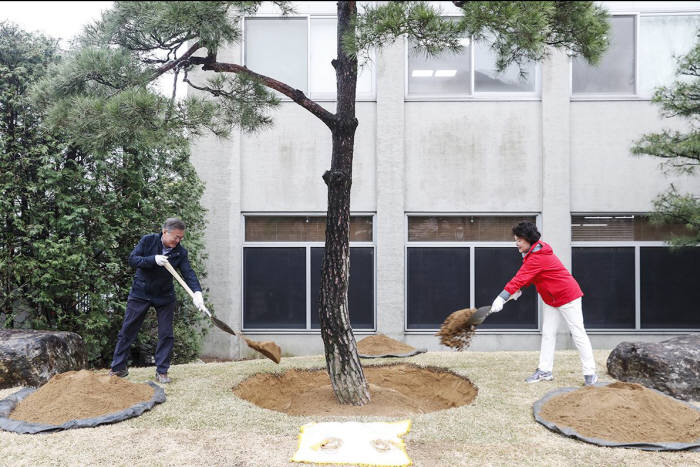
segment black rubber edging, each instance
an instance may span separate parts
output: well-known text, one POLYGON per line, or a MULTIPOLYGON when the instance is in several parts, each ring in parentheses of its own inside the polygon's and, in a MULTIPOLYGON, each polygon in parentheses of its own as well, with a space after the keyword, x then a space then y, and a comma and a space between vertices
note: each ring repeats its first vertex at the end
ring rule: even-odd
POLYGON ((358 353, 359 358, 378 358, 395 357, 400 358, 413 356, 418 354, 427 352, 427 349, 417 349, 411 352, 403 354, 391 354, 393 353, 378 355, 370 355, 358 353))
MULTIPOLYGON (((543 419, 540 415, 542 408, 547 401, 553 397, 580 389, 575 387, 566 387, 552 390, 547 393, 533 405, 533 413, 535 420, 549 429, 557 433, 592 444, 605 447, 615 447, 632 448, 653 451, 695 451, 700 452, 700 439, 691 443, 668 442, 664 443, 646 443, 642 442, 634 443, 623 443, 597 438, 588 437, 581 434, 572 428, 565 426, 560 426, 552 422, 543 419)), ((684 404, 700 413, 700 409, 688 403, 673 398, 659 391, 652 388, 647 388, 673 400, 684 404)), ((598 387, 604 387, 611 383, 601 383, 594 385, 598 387)))
POLYGON ((144 412, 153 408, 155 404, 164 402, 166 398, 163 388, 148 380, 147 384, 154 388, 154 394, 149 401, 141 402, 121 411, 90 418, 71 420, 61 425, 48 425, 11 419, 8 417, 19 402, 34 392, 37 388, 24 388, 12 394, 4 399, 0 400, 0 429, 11 432, 26 434, 33 434, 59 431, 68 429, 94 427, 99 425, 119 422, 131 418, 139 416, 144 412))

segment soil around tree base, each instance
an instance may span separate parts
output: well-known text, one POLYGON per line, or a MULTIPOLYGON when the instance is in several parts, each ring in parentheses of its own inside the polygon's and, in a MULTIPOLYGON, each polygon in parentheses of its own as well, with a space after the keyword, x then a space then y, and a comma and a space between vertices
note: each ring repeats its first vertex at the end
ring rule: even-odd
POLYGON ((468 379, 445 369, 434 367, 422 367, 412 364, 401 363, 391 365, 365 366, 363 370, 370 387, 371 402, 363 406, 352 406, 339 404, 332 389, 326 369, 307 370, 301 369, 291 369, 281 374, 263 373, 251 376, 233 389, 235 395, 261 407, 293 415, 376 416, 401 417, 447 409, 469 404, 477 397, 478 389, 468 379))

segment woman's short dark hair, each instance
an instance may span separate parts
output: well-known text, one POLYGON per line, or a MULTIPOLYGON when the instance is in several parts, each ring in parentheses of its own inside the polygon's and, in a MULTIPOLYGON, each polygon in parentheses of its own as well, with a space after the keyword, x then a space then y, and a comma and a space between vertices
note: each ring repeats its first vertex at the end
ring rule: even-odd
POLYGON ((540 239, 541 235, 534 223, 527 221, 523 221, 518 224, 512 228, 512 233, 517 237, 525 239, 528 243, 533 244, 537 242, 540 239))

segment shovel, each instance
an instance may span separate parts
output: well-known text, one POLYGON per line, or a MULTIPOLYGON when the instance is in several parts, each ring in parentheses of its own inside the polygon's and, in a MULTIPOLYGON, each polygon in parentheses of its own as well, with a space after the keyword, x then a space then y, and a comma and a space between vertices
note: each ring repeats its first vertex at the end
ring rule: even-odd
MULTIPOLYGON (((467 325, 474 325, 476 326, 481 324, 491 313, 491 305, 487 306, 483 306, 478 308, 471 316, 467 322, 467 325)), ((512 294, 507 301, 506 299, 506 303, 514 298, 512 294)))
MULTIPOLYGON (((218 328, 232 335, 237 335, 245 341, 249 347, 262 354, 276 363, 279 363, 281 358, 281 348, 275 343, 270 341, 266 342, 258 342, 250 340, 241 333, 237 333, 225 323, 212 315, 204 306, 202 310, 212 321, 218 328)), ((194 297, 194 293, 170 263, 166 262, 164 266, 171 274, 183 287, 191 297, 194 297)))

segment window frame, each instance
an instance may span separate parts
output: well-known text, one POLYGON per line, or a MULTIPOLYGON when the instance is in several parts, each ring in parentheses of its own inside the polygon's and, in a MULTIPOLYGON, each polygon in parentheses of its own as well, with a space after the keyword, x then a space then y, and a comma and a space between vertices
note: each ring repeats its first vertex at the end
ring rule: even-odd
MULTIPOLYGON (((409 94, 408 84, 409 78, 409 40, 404 35, 404 101, 409 102, 429 102, 452 101, 479 101, 483 102, 494 101, 541 101, 541 86, 542 82, 540 61, 535 63, 535 92, 477 92, 475 88, 475 55, 474 50, 475 46, 475 42, 470 35, 470 93, 462 95, 456 94, 446 94, 441 96, 429 95, 413 95, 409 94)), ((453 16, 448 16, 445 18, 460 18, 453 16)))
MULTIPOLYGON (((325 246, 325 242, 301 241, 297 242, 291 241, 280 242, 268 241, 247 241, 245 237, 245 225, 246 217, 325 217, 327 212, 243 212, 241 216, 241 238, 240 257, 241 271, 239 283, 240 291, 240 314, 241 330, 247 334, 303 334, 320 335, 322 330, 311 328, 311 270, 310 266, 311 260, 311 248, 325 246), (306 291, 306 328, 246 328, 244 320, 245 295, 244 284, 245 276, 244 261, 244 252, 246 247, 265 248, 301 248, 305 248, 306 291)), ((377 326, 377 271, 376 238, 376 213, 366 212, 352 212, 350 217, 372 217, 372 242, 354 241, 349 242, 349 247, 370 247, 374 249, 373 260, 374 275, 373 280, 374 293, 373 302, 373 328, 353 328, 353 332, 361 334, 372 334, 376 332, 377 326)))
POLYGON ((608 94, 575 94, 573 91, 573 57, 569 56, 569 94, 571 102, 602 101, 651 101, 653 96, 640 94, 639 83, 639 43, 640 21, 641 17, 656 16, 681 16, 700 15, 700 11, 696 10, 676 11, 672 12, 666 11, 644 11, 636 10, 632 11, 616 10, 608 11, 609 16, 631 16, 635 17, 634 22, 635 29, 634 42, 634 56, 635 68, 634 72, 635 86, 634 94, 616 94, 612 93, 608 94))
MULTIPOLYGON (((641 328, 641 247, 670 247, 663 241, 646 241, 624 240, 620 241, 607 240, 603 241, 570 241, 572 252, 572 268, 573 266, 573 248, 589 247, 593 248, 598 247, 634 247, 634 262, 635 268, 634 272, 635 302, 635 328, 588 328, 586 325, 586 331, 590 334, 681 334, 685 334, 691 332, 700 332, 700 328, 641 328)), ((640 216, 648 216, 650 213, 572 213, 569 217, 580 216, 625 216, 629 215, 640 216)), ((585 322, 585 294, 584 296, 584 324, 585 322)))
MULTIPOLYGON (((298 13, 285 16, 272 13, 261 13, 254 15, 244 16, 241 25, 241 38, 240 57, 242 66, 246 66, 246 24, 249 19, 288 19, 301 18, 305 19, 307 28, 307 39, 306 62, 307 67, 306 94, 308 98, 318 102, 337 102, 337 96, 331 96, 327 93, 315 93, 310 89, 311 63, 311 21, 314 19, 337 19, 337 15, 319 14, 302 14, 298 13)), ((377 89, 376 80, 376 69, 372 66, 371 77, 371 84, 372 88, 370 94, 356 94, 356 102, 376 102, 377 89)), ((280 93, 278 97, 283 102, 293 102, 291 98, 280 93)), ((373 51, 370 55, 370 61, 376 64, 376 55, 373 51)), ((272 79, 277 77, 270 76, 272 79)), ((359 65, 358 67, 358 76, 359 74, 359 65)))
MULTIPOLYGON (((422 329, 408 328, 408 249, 413 247, 446 248, 469 248, 469 286, 470 308, 475 308, 475 248, 480 247, 515 248, 514 241, 408 241, 409 227, 409 217, 467 217, 471 216, 476 217, 496 216, 503 217, 535 216, 536 224, 541 230, 541 214, 534 212, 505 213, 501 212, 458 213, 430 212, 406 212, 404 216, 404 321, 403 330, 405 334, 428 334, 433 335, 440 328, 430 329, 422 329)), ((477 334, 494 334, 515 333, 525 335, 530 334, 537 335, 541 334, 542 320, 542 300, 538 293, 537 298, 537 327, 529 329, 515 328, 481 329, 477 328, 477 334)), ((494 296, 500 291, 495 291, 494 296)))

